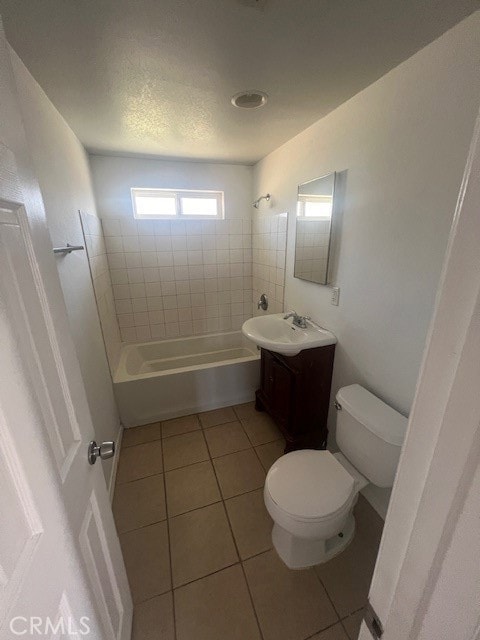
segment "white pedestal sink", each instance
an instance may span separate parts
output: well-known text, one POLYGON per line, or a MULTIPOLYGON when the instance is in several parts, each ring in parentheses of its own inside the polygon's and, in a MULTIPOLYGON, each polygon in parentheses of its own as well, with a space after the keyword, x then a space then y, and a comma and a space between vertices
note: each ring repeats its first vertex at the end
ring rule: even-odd
POLYGON ((307 328, 303 329, 293 325, 292 319, 285 320, 283 313, 255 317, 251 318, 244 323, 242 327, 243 334, 259 346, 286 356, 294 356, 299 354, 302 350, 335 344, 337 340, 333 333, 309 323, 307 328))

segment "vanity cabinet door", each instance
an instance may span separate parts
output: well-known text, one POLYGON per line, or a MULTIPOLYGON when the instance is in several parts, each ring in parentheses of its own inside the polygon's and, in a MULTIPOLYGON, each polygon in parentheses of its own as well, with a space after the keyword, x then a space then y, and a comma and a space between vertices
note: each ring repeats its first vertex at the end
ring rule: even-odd
POLYGON ((293 373, 277 359, 274 355, 264 349, 262 366, 263 370, 262 375, 262 388, 264 396, 269 412, 279 425, 284 429, 288 431, 293 405, 292 399, 295 387, 295 377, 293 373))

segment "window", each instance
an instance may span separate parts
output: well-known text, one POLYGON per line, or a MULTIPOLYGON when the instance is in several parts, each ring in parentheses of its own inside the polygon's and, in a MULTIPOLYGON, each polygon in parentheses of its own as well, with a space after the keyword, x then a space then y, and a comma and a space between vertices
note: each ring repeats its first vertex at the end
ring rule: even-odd
POLYGON ((131 188, 134 215, 135 219, 173 219, 177 218, 188 219, 224 219, 224 193, 220 191, 200 191, 156 189, 131 188))

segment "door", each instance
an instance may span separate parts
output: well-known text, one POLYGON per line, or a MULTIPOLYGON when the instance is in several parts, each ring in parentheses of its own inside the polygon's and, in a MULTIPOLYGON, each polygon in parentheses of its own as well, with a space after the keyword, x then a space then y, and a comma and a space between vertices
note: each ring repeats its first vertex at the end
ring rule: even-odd
POLYGON ((370 602, 381 624, 369 631, 364 622, 359 635, 362 640, 380 637, 384 640, 477 640, 480 636, 480 270, 480 117, 479 113, 450 237, 442 278, 404 446, 393 491, 369 596, 370 602))
POLYGON ((4 640, 20 637, 75 638, 83 636, 100 640, 126 640, 130 637, 132 605, 122 557, 100 463, 90 467, 87 460, 87 447, 94 434, 78 363, 69 330, 65 307, 48 234, 40 191, 32 171, 17 102, 7 43, 0 31, 0 512, 0 637, 4 640))
POLYGON ((262 386, 269 411, 276 421, 284 430, 288 432, 290 427, 290 418, 295 381, 294 375, 291 371, 281 364, 273 354, 262 348, 262 386))

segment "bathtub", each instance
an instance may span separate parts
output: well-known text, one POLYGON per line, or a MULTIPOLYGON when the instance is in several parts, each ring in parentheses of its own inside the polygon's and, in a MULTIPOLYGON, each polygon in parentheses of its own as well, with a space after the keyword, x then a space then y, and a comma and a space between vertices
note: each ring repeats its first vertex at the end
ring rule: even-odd
POLYGON ((260 354, 256 346, 238 331, 220 334, 123 345, 113 382, 121 419, 125 427, 135 426, 254 400, 254 393, 259 384, 260 354))

